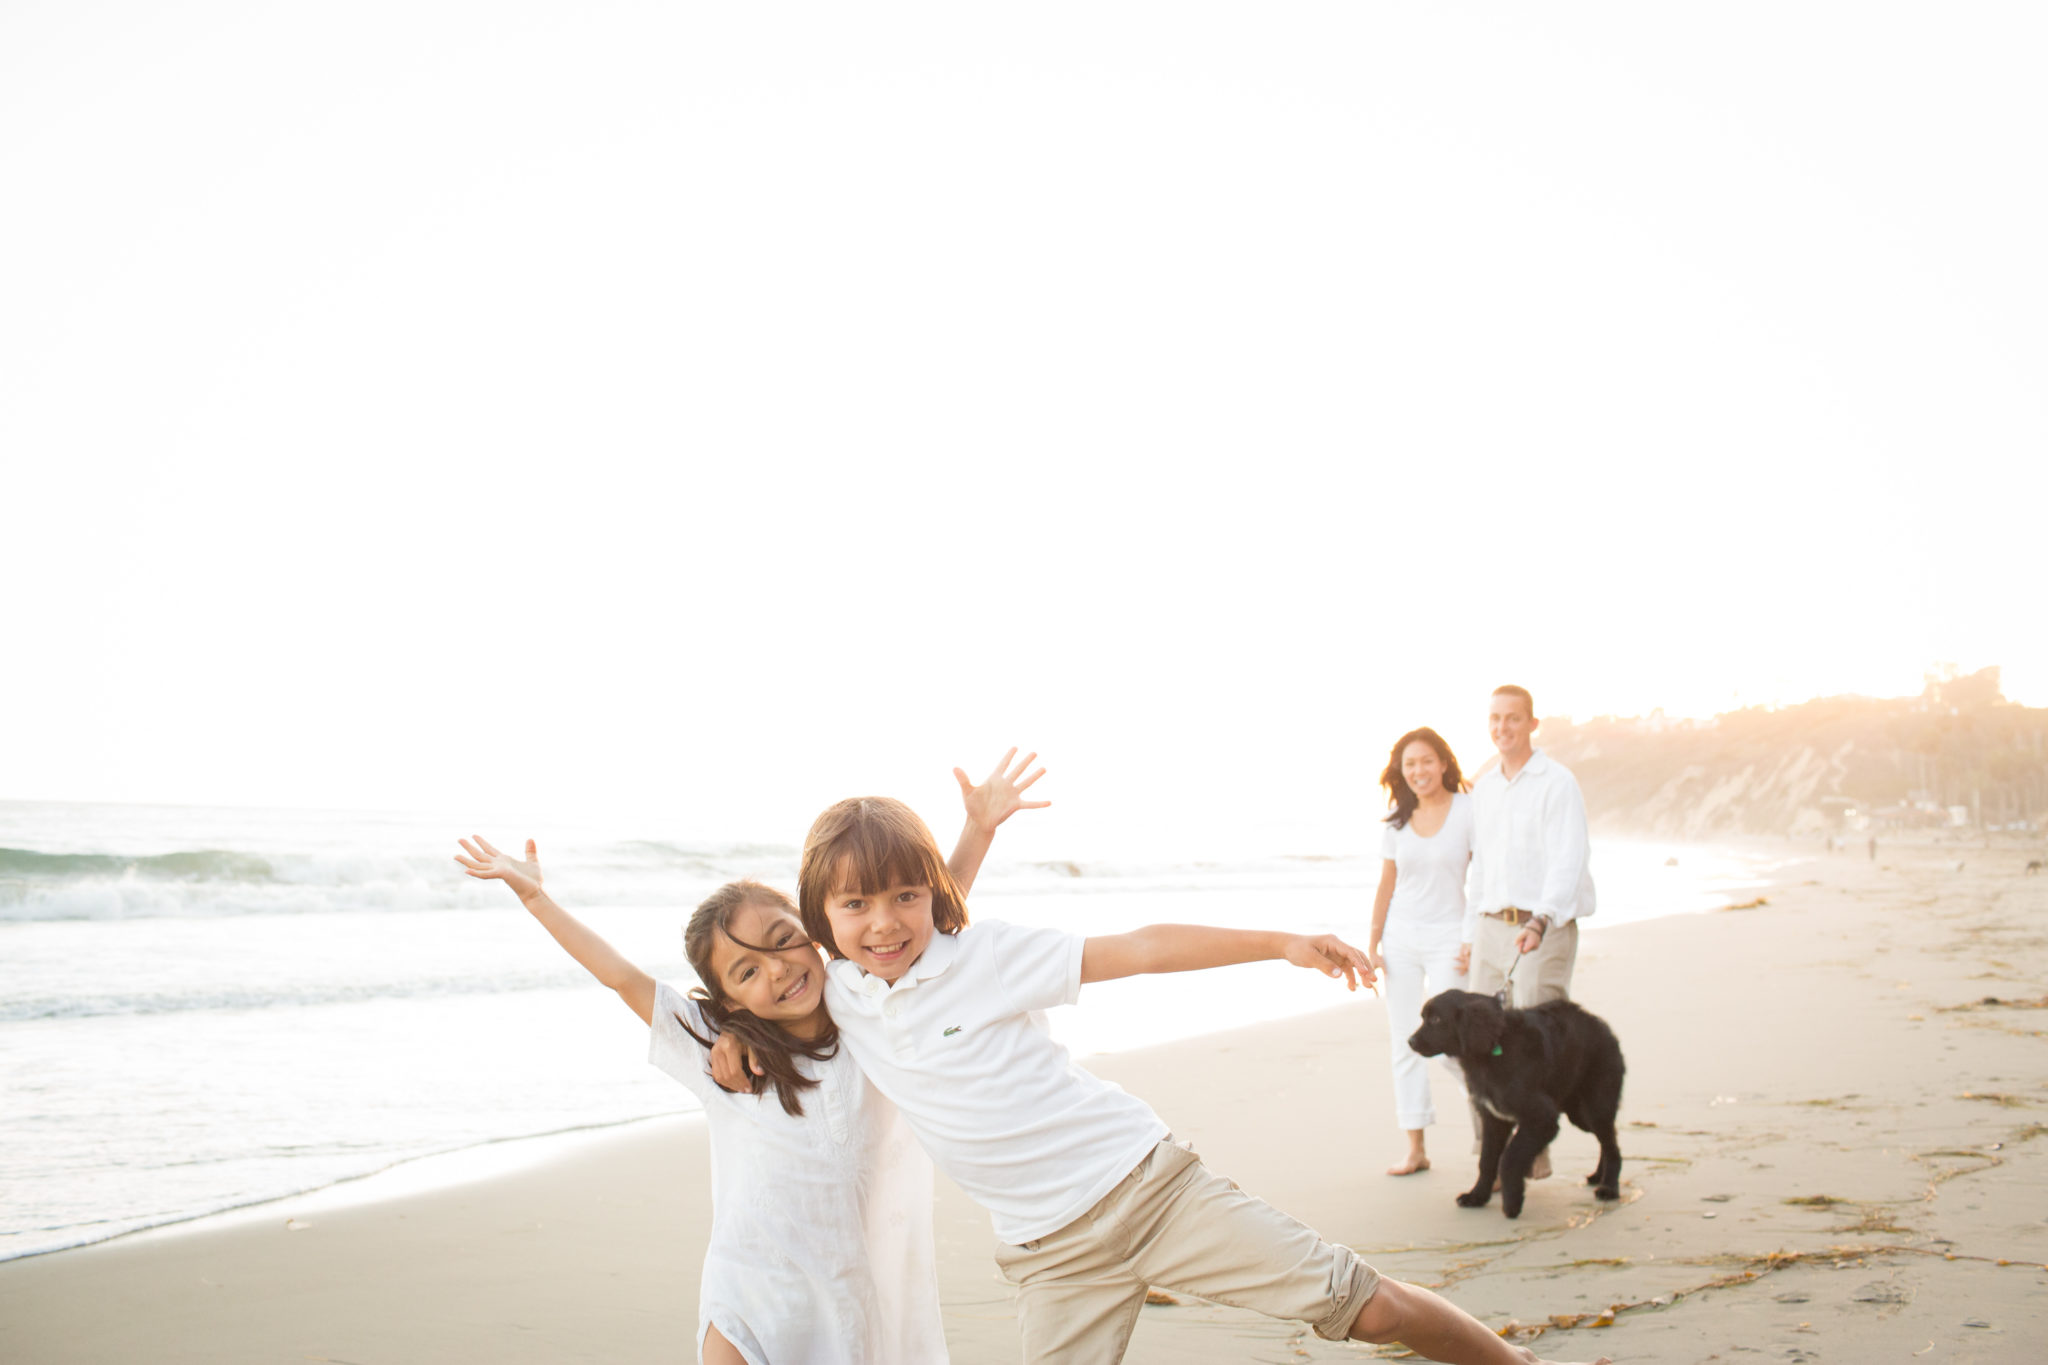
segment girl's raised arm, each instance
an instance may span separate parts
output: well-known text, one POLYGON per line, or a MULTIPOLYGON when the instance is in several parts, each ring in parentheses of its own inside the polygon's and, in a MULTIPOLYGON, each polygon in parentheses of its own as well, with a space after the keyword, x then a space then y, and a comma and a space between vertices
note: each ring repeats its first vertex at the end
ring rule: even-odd
POLYGON ((1255 961, 1282 960, 1344 979, 1349 989, 1374 985, 1374 969, 1362 952, 1332 935, 1303 936, 1271 931, 1160 924, 1117 935, 1091 936, 1084 941, 1081 974, 1083 984, 1135 975, 1189 971, 1255 961))
POLYGON ((997 827, 1018 810, 1048 808, 1050 801, 1025 801, 1022 793, 1046 774, 1043 767, 1026 774, 1037 755, 1035 751, 1012 764, 1018 750, 1012 746, 980 786, 973 784, 963 769, 953 769, 962 794, 966 818, 959 841, 947 865, 963 896, 970 890, 982 862, 992 844, 997 827))
POLYGON ((544 892, 535 841, 528 839, 523 862, 499 851, 480 836, 459 840, 467 855, 456 855, 456 860, 473 878, 502 880, 512 889, 526 908, 570 955, 603 984, 616 992, 643 1022, 650 1025, 656 990, 654 979, 623 956, 603 938, 559 906, 544 892))

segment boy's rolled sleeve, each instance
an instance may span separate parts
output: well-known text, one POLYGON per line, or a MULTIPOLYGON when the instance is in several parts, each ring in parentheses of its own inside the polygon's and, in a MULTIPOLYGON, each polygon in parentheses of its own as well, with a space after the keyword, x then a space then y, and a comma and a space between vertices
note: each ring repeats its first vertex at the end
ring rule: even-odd
POLYGON ((976 932, 986 936, 993 960, 999 964, 1000 977, 1011 1005, 1018 1013, 1029 1013, 1078 1002, 1081 983, 1081 967, 1085 940, 1082 936, 1053 928, 1022 926, 992 919, 976 925, 976 932))

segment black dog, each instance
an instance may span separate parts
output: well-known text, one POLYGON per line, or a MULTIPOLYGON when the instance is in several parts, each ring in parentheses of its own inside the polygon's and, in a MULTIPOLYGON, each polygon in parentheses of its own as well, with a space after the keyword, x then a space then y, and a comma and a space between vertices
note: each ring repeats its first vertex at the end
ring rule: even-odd
POLYGON ((1517 1218, 1524 1204, 1526 1178, 1534 1157, 1557 1137, 1560 1112, 1600 1141, 1599 1162, 1587 1181, 1601 1200, 1617 1200, 1621 1158, 1614 1132, 1625 1067, 1619 1043, 1605 1022, 1569 1001, 1553 1001, 1528 1009, 1505 1009, 1490 995, 1454 990, 1434 996, 1424 1004, 1421 1027, 1409 1038, 1409 1047, 1423 1056, 1449 1054, 1461 1064, 1469 1094, 1482 1112, 1483 1126, 1478 1182, 1456 1200, 1463 1207, 1482 1207, 1489 1201, 1497 1171, 1506 1217, 1517 1218))

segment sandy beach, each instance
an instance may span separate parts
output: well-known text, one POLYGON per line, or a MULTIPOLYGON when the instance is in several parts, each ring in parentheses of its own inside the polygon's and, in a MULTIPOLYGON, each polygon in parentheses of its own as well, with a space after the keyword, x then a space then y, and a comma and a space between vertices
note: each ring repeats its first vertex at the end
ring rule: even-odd
MULTIPOLYGON (((1398 1151, 1378 1003, 1334 994, 1330 1011, 1089 1063, 1150 1102, 1217 1170, 1368 1255, 1383 1272, 1438 1287, 1489 1323, 1555 1357, 1633 1362, 1880 1360, 2023 1362, 2048 1357, 2048 877, 2021 874, 2030 852, 1924 845, 1815 857, 1758 906, 1593 931, 1583 941, 1575 995, 1615 1025, 1631 1067, 1623 1107, 1624 1201, 1601 1208, 1579 1182, 1595 1145, 1573 1128, 1558 1142, 1559 1177, 1534 1185, 1520 1221, 1452 1205, 1473 1174, 1462 1115, 1432 1131, 1433 1171, 1398 1181, 1380 1173, 1398 1151)), ((703 1130, 688 1120, 657 1120, 608 1132, 528 1168, 448 1188, 309 1212, 287 1201, 249 1215, 0 1264, 0 1359, 24 1362, 648 1362, 690 1360, 696 1281, 708 1219, 703 1130)), ((1306 1329, 1192 1301, 1147 1307, 1129 1361, 1332 1361, 1399 1353, 1318 1341, 1306 1329)), ((1010 1293, 992 1269, 987 1219, 942 1180, 938 1232, 948 1339, 958 1362, 1015 1360, 1010 1293)), ((1229 1010, 1228 973, 1217 974, 1217 1009, 1229 1010)))

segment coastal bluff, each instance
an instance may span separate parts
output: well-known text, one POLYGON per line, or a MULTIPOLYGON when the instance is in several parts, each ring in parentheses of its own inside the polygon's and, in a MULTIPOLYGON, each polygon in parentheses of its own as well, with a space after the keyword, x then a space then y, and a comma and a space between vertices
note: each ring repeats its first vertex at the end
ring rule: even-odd
POLYGON ((1700 720, 1647 717, 1543 720, 1538 743, 1577 774, 1594 828, 1603 832, 1695 840, 1731 836, 1856 837, 1903 829, 1951 829, 2039 836, 2048 826, 2048 710, 2011 703, 2001 693, 1997 667, 1966 675, 1930 677, 1921 696, 1907 698, 1829 697, 1789 706, 1747 708, 1700 720))

